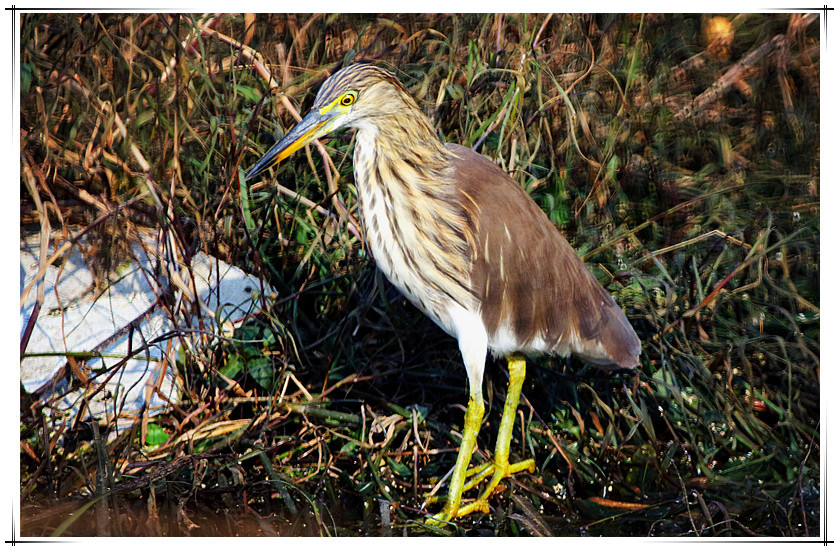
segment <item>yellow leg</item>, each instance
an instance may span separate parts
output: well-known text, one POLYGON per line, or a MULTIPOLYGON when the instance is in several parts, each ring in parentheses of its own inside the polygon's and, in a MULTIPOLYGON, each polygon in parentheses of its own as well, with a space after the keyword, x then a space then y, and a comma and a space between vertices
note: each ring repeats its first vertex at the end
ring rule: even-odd
POLYGON ((469 470, 468 466, 484 410, 482 400, 473 396, 470 400, 467 409, 461 446, 450 484, 447 501, 443 511, 431 520, 436 524, 440 524, 453 518, 463 516, 478 510, 489 513, 488 499, 503 478, 524 470, 535 471, 535 461, 530 459, 510 465, 509 460, 510 442, 521 390, 525 377, 526 362, 521 355, 513 355, 508 358, 509 382, 507 395, 497 438, 495 452, 492 464, 469 470), (491 472, 493 476, 487 487, 478 499, 460 508, 461 497, 464 490, 475 486, 487 477, 491 472), (476 474, 472 480, 466 481, 467 472, 476 474))
POLYGON ((476 399, 473 395, 469 401, 465 415, 463 435, 457 459, 450 483, 446 504, 442 512, 435 516, 430 522, 436 524, 443 524, 457 515, 461 500, 465 480, 474 447, 484 412, 484 406, 480 395, 476 399))
POLYGON ((510 443, 522 386, 525 378, 526 368, 526 362, 522 356, 516 354, 508 357, 509 382, 505 405, 497 437, 495 452, 493 459, 493 476, 483 493, 477 500, 458 510, 457 516, 468 514, 476 510, 489 511, 488 499, 503 478, 524 470, 535 472, 535 463, 533 458, 510 465, 509 460, 510 443))

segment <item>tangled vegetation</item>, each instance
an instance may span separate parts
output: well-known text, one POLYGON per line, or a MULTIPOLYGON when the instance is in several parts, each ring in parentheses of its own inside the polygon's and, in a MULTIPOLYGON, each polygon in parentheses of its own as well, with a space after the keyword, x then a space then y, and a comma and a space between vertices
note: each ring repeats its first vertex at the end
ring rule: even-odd
MULTIPOLYGON (((422 520, 441 506, 424 500, 455 462, 467 385, 456 343, 409 304, 375 269, 362 244, 352 172, 353 133, 345 130, 276 166, 271 178, 246 186, 242 175, 311 105, 320 83, 344 63, 365 59, 393 70, 432 119, 442 139, 473 147, 502 166, 541 205, 623 308, 643 342, 642 365, 634 372, 602 373, 574 359, 531 358, 512 453, 536 459, 537 472, 519 475, 492 499, 493 512, 464 518, 447 531, 503 535, 820 536, 819 213, 819 14, 663 15, 228 15, 31 13, 21 21, 21 234, 37 232, 44 219, 71 235, 109 220, 106 235, 129 241, 135 227, 160 227, 190 250, 202 250, 264 278, 277 292, 232 336, 210 339, 202 353, 184 353, 175 367, 184 390, 171 410, 110 438, 111 427, 64 423, 45 414, 41 397, 21 391, 21 535, 413 535, 435 533, 422 520)), ((506 371, 492 361, 484 381, 488 415, 477 443, 485 459, 503 405, 506 371)), ((119 249, 103 246, 87 255, 107 255, 119 249)))

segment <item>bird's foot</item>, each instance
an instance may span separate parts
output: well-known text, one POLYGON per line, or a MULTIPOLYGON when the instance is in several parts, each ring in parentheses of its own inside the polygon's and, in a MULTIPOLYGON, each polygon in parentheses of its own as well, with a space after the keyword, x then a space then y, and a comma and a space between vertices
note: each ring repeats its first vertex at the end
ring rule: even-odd
MULTIPOLYGON (((463 486, 464 491, 474 488, 484 481, 488 476, 492 475, 492 479, 478 498, 473 501, 464 504, 456 509, 448 500, 442 512, 428 519, 425 523, 436 526, 444 526, 453 519, 467 515, 477 511, 485 513, 490 513, 488 500, 499 486, 501 480, 522 471, 535 472, 535 461, 530 459, 511 464, 505 458, 504 461, 487 463, 467 470, 467 479, 463 486)), ((432 497, 431 502, 436 501, 432 497)))
POLYGON ((488 500, 498 487, 503 479, 525 470, 531 473, 535 472, 535 461, 531 458, 511 465, 505 457, 503 461, 495 461, 487 465, 475 475, 474 479, 468 480, 465 486, 472 484, 473 486, 479 483, 491 473, 493 476, 481 495, 478 499, 465 505, 458 510, 456 516, 462 516, 476 511, 489 512, 489 507, 488 500))

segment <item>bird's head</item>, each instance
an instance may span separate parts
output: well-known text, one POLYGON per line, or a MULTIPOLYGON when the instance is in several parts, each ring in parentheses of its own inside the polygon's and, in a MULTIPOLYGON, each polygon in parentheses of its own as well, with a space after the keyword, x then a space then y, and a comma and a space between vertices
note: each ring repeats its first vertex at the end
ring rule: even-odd
POLYGON ((274 145, 246 175, 246 180, 255 177, 286 158, 313 140, 341 127, 363 128, 376 125, 375 120, 379 117, 397 115, 408 107, 419 111, 415 102, 403 85, 389 72, 381 68, 366 64, 357 64, 343 68, 327 79, 320 89, 310 112, 278 142, 274 145))

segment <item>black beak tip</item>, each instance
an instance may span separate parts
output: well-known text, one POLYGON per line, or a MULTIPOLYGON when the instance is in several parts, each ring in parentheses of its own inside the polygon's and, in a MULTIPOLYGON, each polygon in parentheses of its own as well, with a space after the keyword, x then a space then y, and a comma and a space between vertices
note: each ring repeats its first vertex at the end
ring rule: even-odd
POLYGON ((267 163, 265 158, 263 158, 246 173, 245 177, 245 181, 248 181, 265 172, 271 165, 271 163, 267 163))
POLYGON ((256 167, 254 167, 249 170, 245 176, 245 181, 248 181, 255 177, 255 176, 260 172, 256 170, 256 167))

